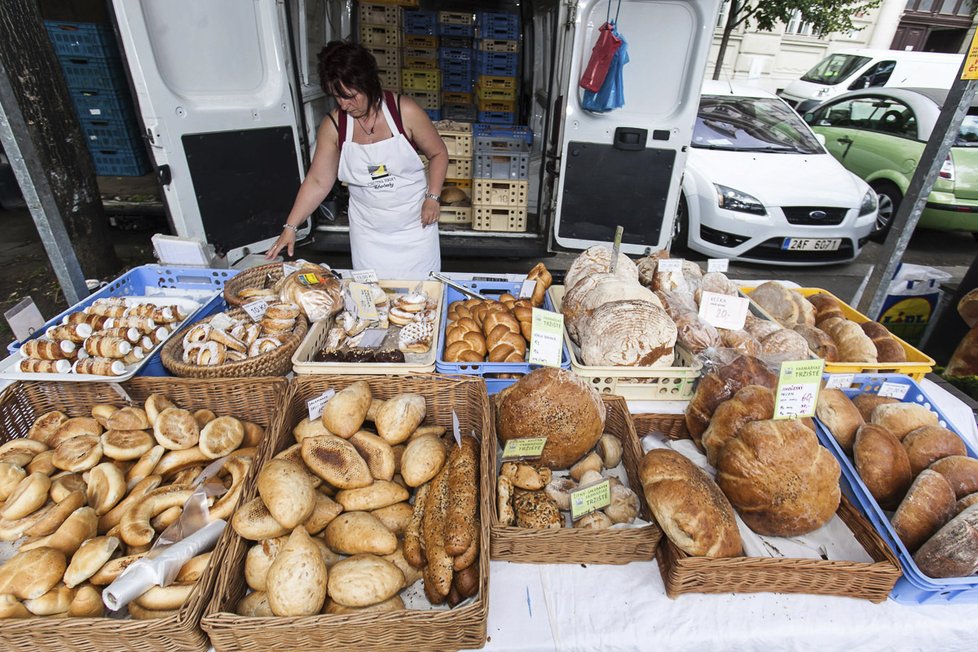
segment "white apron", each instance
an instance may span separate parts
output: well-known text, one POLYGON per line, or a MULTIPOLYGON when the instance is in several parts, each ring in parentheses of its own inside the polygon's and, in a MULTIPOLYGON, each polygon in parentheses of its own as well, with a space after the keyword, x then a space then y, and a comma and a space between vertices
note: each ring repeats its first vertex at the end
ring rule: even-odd
POLYGON ((439 233, 437 223, 424 227, 421 222, 421 210, 427 188, 427 180, 422 162, 404 134, 399 132, 386 104, 382 101, 382 110, 393 137, 375 143, 363 144, 352 142, 357 120, 348 117, 345 140, 341 150, 338 172, 338 179, 348 185, 350 194, 349 213, 353 269, 374 269, 380 279, 426 279, 430 271, 440 271, 439 233))

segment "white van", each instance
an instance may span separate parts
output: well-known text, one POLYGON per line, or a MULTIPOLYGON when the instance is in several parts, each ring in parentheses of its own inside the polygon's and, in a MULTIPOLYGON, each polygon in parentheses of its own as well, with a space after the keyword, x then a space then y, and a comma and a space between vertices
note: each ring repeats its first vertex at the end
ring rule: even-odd
POLYGON ((866 49, 853 49, 836 52, 827 56, 798 80, 792 82, 778 94, 801 114, 842 92, 873 87, 921 87, 949 89, 961 65, 962 55, 911 51, 866 49))

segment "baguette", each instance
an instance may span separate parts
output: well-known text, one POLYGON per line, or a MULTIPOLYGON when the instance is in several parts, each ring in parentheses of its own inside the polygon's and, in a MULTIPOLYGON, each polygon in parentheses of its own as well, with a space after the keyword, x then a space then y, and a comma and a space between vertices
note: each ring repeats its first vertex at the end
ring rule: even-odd
POLYGON ((451 588, 454 561, 445 549, 445 528, 448 486, 448 470, 447 465, 434 479, 426 501, 425 510, 421 525, 421 535, 427 562, 423 571, 425 594, 432 604, 441 604, 448 595, 451 588))
POLYGON ((425 565, 425 557, 421 539, 421 527, 425 511, 425 506, 432 483, 427 483, 418 489, 415 498, 412 517, 404 533, 403 550, 404 556, 410 565, 419 569, 425 565))
POLYGON ((467 436, 462 438, 462 448, 453 447, 449 459, 448 484, 448 497, 444 540, 446 552, 453 556, 463 555, 471 546, 473 539, 477 537, 475 522, 477 506, 477 479, 478 473, 477 444, 474 438, 467 436))

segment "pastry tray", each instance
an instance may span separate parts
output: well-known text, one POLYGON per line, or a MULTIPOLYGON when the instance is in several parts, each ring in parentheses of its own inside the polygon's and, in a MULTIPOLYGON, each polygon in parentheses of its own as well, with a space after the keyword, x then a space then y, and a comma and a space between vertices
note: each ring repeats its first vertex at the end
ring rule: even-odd
MULTIPOLYGON (((316 354, 324 345, 335 318, 313 323, 306 336, 293 355, 292 360, 294 373, 302 375, 319 374, 335 374, 402 375, 414 373, 433 373, 441 334, 438 327, 441 318, 443 285, 436 281, 423 281, 422 290, 437 303, 433 329, 434 333, 431 346, 425 354, 405 353, 405 363, 346 362, 320 362, 313 359, 316 354)), ((405 294, 411 292, 418 285, 418 281, 379 281, 380 287, 395 294, 405 294)), ((396 348, 399 326, 391 324, 384 343, 393 342, 393 348, 396 348)))
POLYGON ((23 357, 17 352, 0 361, 0 378, 10 380, 38 381, 91 382, 121 382, 131 379, 144 367, 174 334, 179 332, 186 326, 196 321, 197 315, 221 293, 217 292, 203 302, 179 296, 153 296, 149 297, 127 296, 127 300, 137 304, 149 303, 162 306, 173 305, 179 306, 184 313, 190 313, 182 322, 175 322, 169 335, 145 354, 142 360, 127 367, 125 373, 115 376, 68 373, 29 373, 18 371, 17 366, 23 357))

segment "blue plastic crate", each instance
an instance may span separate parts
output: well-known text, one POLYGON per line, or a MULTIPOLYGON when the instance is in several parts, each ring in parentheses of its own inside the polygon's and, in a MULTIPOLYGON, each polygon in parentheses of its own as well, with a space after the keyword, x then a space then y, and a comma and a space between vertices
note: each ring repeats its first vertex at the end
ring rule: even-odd
POLYGON ((59 59, 68 88, 72 90, 85 90, 122 91, 128 88, 124 70, 119 59, 107 59, 76 57, 59 59))
POLYGON ((71 98, 80 119, 89 118, 102 120, 123 121, 135 121, 135 113, 132 102, 127 90, 123 92, 112 90, 87 90, 74 90, 70 92, 71 98))
POLYGON ((151 171, 152 167, 141 144, 135 144, 131 147, 127 148, 106 149, 99 146, 90 146, 89 150, 98 176, 143 176, 151 171))
POLYGON ((438 35, 443 36, 460 37, 473 38, 475 33, 475 29, 473 25, 466 25, 446 23, 438 23, 438 35))
POLYGON ((467 75, 463 73, 451 72, 443 72, 442 77, 442 91, 459 92, 472 92, 474 84, 471 75, 467 75))
POLYGON ((474 58, 474 51, 470 48, 461 48, 439 47, 439 61, 471 62, 474 58))
POLYGON ((480 111, 479 110, 477 118, 479 122, 484 123, 507 125, 513 125, 516 121, 516 114, 513 112, 502 112, 480 111))
MULTIPOLYGON (((444 360, 445 339, 444 335, 447 325, 448 306, 454 302, 471 298, 446 285, 440 325, 442 335, 436 360, 436 371, 440 373, 482 376, 489 374, 525 374, 540 366, 523 362, 519 363, 451 363, 444 360)), ((506 292, 518 297, 522 282, 457 281, 460 285, 473 290, 488 298, 497 298, 506 292)), ((570 355, 565 340, 562 349, 561 368, 570 369, 570 355)), ((547 310, 555 310, 548 294, 546 294, 543 308, 547 310)), ((498 386, 497 391, 504 386, 498 386)))
POLYGON ((101 150, 134 149, 141 146, 140 132, 134 123, 120 121, 88 119, 80 116, 79 120, 86 142, 90 148, 101 150))
POLYGON ((473 126, 473 136, 476 138, 488 137, 486 138, 522 138, 528 145, 532 145, 533 137, 533 131, 527 126, 504 126, 492 124, 486 124, 478 123, 473 126))
POLYGON ((481 75, 504 76, 517 76, 518 71, 519 57, 518 53, 489 52, 483 51, 474 51, 476 55, 475 60, 477 74, 481 75))
POLYGON ((464 122, 474 122, 477 118, 477 110, 474 104, 443 104, 442 109, 443 119, 464 122))
MULTIPOLYGON (((966 603, 978 603, 978 576, 955 578, 930 578, 920 571, 909 552, 893 529, 888 516, 882 509, 862 481, 852 461, 822 422, 816 419, 817 433, 822 444, 831 451, 839 462, 842 473, 843 487, 866 516, 880 535, 898 557, 903 572, 890 597, 899 602, 909 604, 961 602, 966 603)), ((901 402, 910 402, 922 405, 936 414, 940 425, 961 436, 959 431, 926 394, 917 382, 907 376, 896 374, 857 374, 854 378, 852 388, 842 389, 849 398, 861 393, 877 393, 883 382, 905 386, 909 389, 901 402)), ((975 451, 967 440, 962 437, 969 457, 978 457, 975 451)))
POLYGON ((403 30, 405 34, 432 36, 436 35, 437 31, 437 15, 435 11, 415 10, 410 11, 404 11, 402 15, 403 30))
POLYGON ((60 57, 78 57, 107 59, 119 57, 119 51, 111 28, 107 25, 92 23, 85 23, 45 20, 44 24, 55 52, 60 57))
POLYGON ((442 119, 442 112, 441 107, 437 109, 424 109, 425 112, 432 121, 437 121, 442 119))
POLYGON ((439 68, 443 73, 463 76, 466 80, 471 81, 474 77, 473 73, 474 69, 473 61, 469 60, 457 60, 441 59, 439 62, 439 68))
POLYGON ((518 15, 509 13, 481 11, 476 13, 476 30, 480 38, 507 40, 518 40, 520 31, 520 20, 518 15))
POLYGON ((445 36, 440 39, 440 46, 448 48, 467 48, 471 49, 473 46, 473 39, 468 37, 461 37, 445 36))

